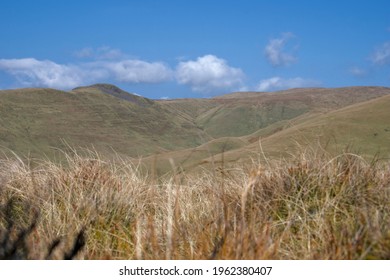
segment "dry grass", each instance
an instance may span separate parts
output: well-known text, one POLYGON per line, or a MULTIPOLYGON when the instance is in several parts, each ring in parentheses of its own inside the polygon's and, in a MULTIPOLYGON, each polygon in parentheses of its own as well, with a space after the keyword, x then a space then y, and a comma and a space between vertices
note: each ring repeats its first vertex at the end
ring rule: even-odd
POLYGON ((0 240, 3 247, 19 236, 14 232, 27 232, 24 237, 28 248, 23 257, 32 259, 49 258, 56 259, 64 257, 64 252, 72 252, 75 238, 85 229, 86 241, 84 249, 77 254, 77 258, 86 259, 390 259, 390 163, 366 162, 357 155, 346 153, 333 158, 305 153, 291 161, 254 165, 248 170, 242 167, 192 175, 176 174, 170 177, 156 179, 140 174, 135 166, 126 161, 105 161, 95 154, 86 157, 75 154, 67 156, 68 162, 62 165, 47 161, 39 163, 35 168, 17 158, 6 159, 0 163, 0 205, 7 206, 0 213, 0 240))

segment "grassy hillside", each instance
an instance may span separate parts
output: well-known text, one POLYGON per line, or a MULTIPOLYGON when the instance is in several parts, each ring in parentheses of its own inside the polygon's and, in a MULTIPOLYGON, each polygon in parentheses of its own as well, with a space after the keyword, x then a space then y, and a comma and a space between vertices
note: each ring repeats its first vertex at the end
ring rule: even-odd
POLYGON ((30 153, 34 156, 53 155, 53 148, 67 149, 64 142, 73 147, 92 147, 105 154, 110 154, 114 151, 126 155, 134 156, 151 154, 157 151, 184 148, 200 145, 208 137, 203 137, 203 132, 185 119, 170 112, 154 101, 122 92, 121 95, 128 96, 119 98, 107 93, 105 88, 92 87, 77 89, 71 92, 67 92, 48 89, 25 89, 0 91, 0 144, 5 152, 8 149, 25 155, 30 153))
POLYGON ((141 166, 158 174, 170 173, 174 170, 179 172, 195 168, 206 161, 207 162, 213 163, 213 157, 227 151, 238 149, 246 146, 248 142, 237 137, 222 137, 193 148, 191 148, 159 153, 134 161, 135 164, 141 164, 141 166))
POLYGON ((296 141, 302 145, 319 141, 324 146, 331 141, 338 144, 329 145, 337 150, 347 144, 364 146, 363 153, 372 154, 377 151, 379 146, 386 153, 387 127, 377 127, 386 125, 386 97, 376 105, 375 99, 390 93, 390 88, 374 87, 356 87, 332 89, 297 89, 268 93, 247 92, 230 94, 209 99, 184 99, 156 101, 128 93, 112 85, 98 84, 90 86, 77 88, 69 92, 47 89, 24 89, 0 91, 0 144, 2 153, 8 154, 12 151, 20 155, 40 158, 45 155, 51 158, 58 156, 57 149, 66 151, 70 148, 92 148, 105 155, 119 154, 136 158, 144 158, 142 163, 163 173, 172 169, 170 158, 177 167, 187 169, 202 164, 213 164, 221 159, 223 152, 226 161, 236 161, 258 152, 260 138, 267 155, 279 157, 292 153, 296 141), (343 108, 355 105, 356 112, 346 112, 342 116, 343 108), (373 106, 371 109, 358 106, 373 106), (364 105, 366 100, 374 100, 364 105), (355 116, 364 118, 354 120, 355 116), (371 112, 368 117, 366 112, 371 112))
MULTIPOLYGON (((390 157, 390 135, 389 122, 385 121, 390 119, 390 95, 381 96, 390 90, 386 88, 348 88, 335 90, 317 89, 314 93, 311 89, 280 92, 281 96, 276 96, 282 100, 288 97, 286 104, 291 104, 293 99, 307 102, 310 111, 292 118, 276 121, 250 134, 239 137, 222 137, 204 144, 200 147, 159 154, 151 158, 145 158, 142 162, 148 166, 157 167, 161 172, 172 170, 168 159, 173 160, 177 166, 187 170, 199 165, 205 168, 220 166, 223 160, 224 164, 240 161, 247 161, 251 158, 267 157, 272 159, 284 157, 290 157, 305 148, 319 149, 319 147, 335 154, 342 152, 348 147, 354 151, 358 151, 363 155, 369 157, 379 154, 383 157, 390 157), (372 100, 359 102, 373 97, 372 100), (294 95, 289 97, 287 93, 294 95), (350 103, 354 105, 345 106, 350 103)), ((231 110, 229 116, 233 122, 240 119, 237 125, 248 122, 244 117, 249 114, 250 110, 240 115, 242 118, 233 115, 231 110)), ((270 97, 271 93, 246 93, 244 98, 245 102, 259 98, 257 94, 270 97)), ((231 95, 221 97, 222 99, 237 100, 235 106, 242 106, 243 102, 238 99, 239 92, 231 95)), ((270 113, 260 109, 255 114, 265 114, 270 113)), ((213 110, 222 110, 220 105, 213 110)), ((281 103, 270 103, 277 107, 281 103)), ((272 95, 271 97, 274 102, 276 97, 272 95)), ((234 124, 225 124, 226 127, 234 124)), ((222 123, 219 127, 224 127, 222 123)))
POLYGON ((309 112, 324 112, 338 109, 353 104, 365 101, 385 95, 390 93, 390 88, 374 87, 349 87, 345 88, 327 89, 323 88, 293 89, 284 91, 265 93, 267 92, 242 92, 218 96, 209 100, 187 99, 177 100, 159 101, 162 105, 167 107, 174 112, 178 112, 194 123, 208 134, 214 138, 225 137, 236 137, 248 135, 277 122, 284 120, 290 120, 309 112))
POLYGON ((260 153, 269 158, 291 157, 302 151, 303 148, 312 149, 323 149, 333 154, 337 154, 349 149, 369 159, 375 156, 382 158, 390 158, 390 114, 390 96, 388 95, 379 98, 353 105, 337 110, 299 119, 268 135, 265 135, 252 143, 236 150, 232 150, 227 152, 222 155, 216 155, 212 158, 205 159, 203 162, 208 163, 219 161, 223 158, 227 162, 233 162, 244 158, 252 157, 257 158, 260 153))
POLYGON ((354 105, 332 112, 326 113, 288 129, 279 134, 275 134, 264 141, 264 146, 276 150, 277 146, 290 145, 292 139, 303 145, 319 142, 324 147, 329 146, 329 149, 335 152, 339 151, 348 145, 357 150, 362 154, 371 155, 379 153, 383 156, 390 156, 390 109, 390 96, 383 97, 354 105))
POLYGON ((80 87, 73 89, 72 92, 87 94, 107 94, 130 102, 140 106, 143 107, 147 107, 153 105, 153 101, 149 99, 136 95, 126 92, 115 86, 110 84, 95 84, 90 86, 80 87))

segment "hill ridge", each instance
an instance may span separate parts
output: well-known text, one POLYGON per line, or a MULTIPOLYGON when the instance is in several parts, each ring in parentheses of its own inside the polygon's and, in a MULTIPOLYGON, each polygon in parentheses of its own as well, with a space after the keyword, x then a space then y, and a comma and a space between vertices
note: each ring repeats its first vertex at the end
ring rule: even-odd
POLYGON ((154 101, 145 97, 141 96, 137 94, 127 92, 116 86, 111 84, 100 83, 87 86, 83 86, 74 88, 71 92, 80 93, 80 92, 108 94, 117 98, 131 102, 140 106, 149 106, 154 103, 154 101))
MULTIPOLYGON (((225 152, 227 161, 230 154, 235 154, 234 160, 244 157, 250 149, 254 150, 258 139, 265 139, 273 154, 282 149, 287 138, 279 138, 286 134, 289 138, 293 127, 298 129, 305 123, 305 133, 320 129, 323 123, 329 123, 329 128, 334 124, 325 118, 330 117, 336 112, 348 107, 357 108, 358 103, 364 107, 369 99, 376 107, 378 97, 390 96, 390 88, 382 87, 347 87, 335 89, 295 89, 278 93, 263 93, 255 98, 242 96, 235 99, 214 98, 206 99, 190 99, 154 100, 131 94, 111 84, 96 84, 65 91, 43 88, 35 88, 7 90, 0 90, 0 144, 2 153, 9 149, 20 155, 30 154, 34 157, 53 156, 53 150, 73 148, 90 148, 109 156, 115 152, 124 156, 148 158, 158 152, 162 158, 172 158, 191 166, 207 161, 210 156, 216 157, 221 152, 225 152), (323 116, 319 123, 313 122, 323 116)), ((386 113, 373 111, 374 117, 366 118, 373 126, 375 122, 381 123, 390 118, 386 113), (381 116, 376 121, 375 116, 381 116)), ((368 137, 370 142, 383 144, 383 139, 387 134, 372 131, 368 137)), ((334 129, 338 134, 348 130, 348 123, 344 124, 337 120, 333 122, 344 129, 334 129)), ((161 164, 170 167, 166 161, 161 164)), ((357 120, 350 118, 351 124, 357 120)), ((381 111, 386 110, 379 106, 381 111)))

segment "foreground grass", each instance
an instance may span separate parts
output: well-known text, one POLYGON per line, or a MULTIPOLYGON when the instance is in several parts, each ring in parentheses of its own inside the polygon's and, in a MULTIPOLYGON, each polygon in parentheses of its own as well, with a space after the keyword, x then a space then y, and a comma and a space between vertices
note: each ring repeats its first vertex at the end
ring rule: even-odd
POLYGON ((156 179, 140 174, 136 168, 127 161, 107 162, 95 155, 87 157, 69 155, 64 166, 47 161, 33 167, 16 158, 3 160, 0 166, 0 257, 5 258, 4 248, 23 240, 23 246, 16 247, 13 256, 19 258, 42 259, 76 258, 85 259, 390 259, 390 163, 367 162, 356 155, 347 153, 331 158, 324 155, 304 154, 289 162, 254 164, 249 168, 239 167, 192 175, 175 174, 169 177, 156 179))

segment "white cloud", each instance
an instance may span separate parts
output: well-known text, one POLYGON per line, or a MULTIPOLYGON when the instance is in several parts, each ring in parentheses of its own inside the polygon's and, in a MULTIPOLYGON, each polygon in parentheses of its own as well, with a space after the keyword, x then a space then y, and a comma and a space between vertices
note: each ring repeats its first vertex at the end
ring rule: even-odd
POLYGON ((194 91, 201 92, 211 92, 217 90, 238 88, 242 86, 244 75, 243 71, 238 68, 234 68, 229 66, 226 61, 213 55, 204 55, 206 56, 199 57, 194 61, 192 60, 179 63, 176 70, 176 78, 179 84, 189 85, 194 91))
POLYGON ((94 53, 94 50, 91 48, 87 47, 85 48, 84 48, 74 52, 73 54, 75 57, 82 58, 88 58, 93 57, 94 53))
POLYGON ((105 60, 106 59, 112 60, 113 59, 118 59, 126 57, 126 56, 122 51, 118 49, 114 49, 110 47, 100 47, 102 48, 98 48, 95 55, 97 59, 105 60))
POLYGON ((385 42, 383 45, 377 48, 376 49, 370 57, 372 62, 377 65, 385 65, 390 64, 390 42, 385 42))
POLYGON ((98 60, 107 60, 124 59, 126 56, 121 50, 112 48, 107 46, 103 46, 96 49, 95 49, 88 47, 84 48, 73 53, 75 57, 80 58, 90 58, 98 60))
POLYGON ((256 89, 256 90, 261 91, 267 91, 278 90, 294 88, 310 87, 319 86, 321 82, 313 80, 305 79, 304 79, 300 77, 285 79, 280 77, 272 77, 272 78, 261 80, 256 89))
POLYGON ((159 62, 147 62, 140 60, 123 60, 125 61, 111 62, 102 62, 98 64, 110 71, 114 78, 114 79, 122 82, 133 83, 158 83, 167 81, 173 78, 173 71, 167 66, 163 63, 159 62))
POLYGON ((363 77, 367 75, 367 71, 365 69, 358 67, 353 67, 349 69, 350 74, 351 74, 356 77, 363 77))
POLYGON ((280 38, 272 39, 270 40, 268 44, 265 48, 265 55, 268 61, 274 66, 287 66, 296 62, 297 61, 297 57, 290 53, 284 50, 286 43, 295 37, 296 36, 292 33, 288 32, 289 33, 283 33, 280 38))
POLYGON ((15 77, 23 86, 40 86, 63 89, 68 89, 96 82, 111 80, 129 83, 157 83, 166 81, 172 79, 173 71, 162 63, 158 62, 148 62, 140 60, 106 61, 98 61, 86 63, 72 64, 59 64, 49 60, 38 60, 34 58, 24 58, 22 59, 0 59, 0 69, 15 77))
POLYGON ((61 65, 48 60, 39 61, 33 58, 26 58, 22 59, 0 59, 0 70, 4 70, 17 78, 19 82, 26 86, 43 86, 59 88, 69 88, 77 86, 81 84, 84 78, 83 71, 76 66, 70 65, 61 65))

